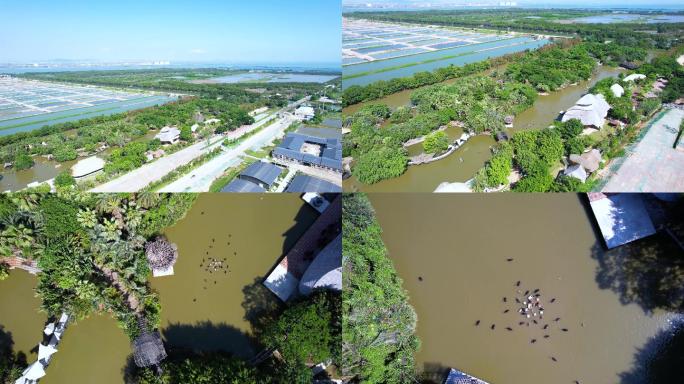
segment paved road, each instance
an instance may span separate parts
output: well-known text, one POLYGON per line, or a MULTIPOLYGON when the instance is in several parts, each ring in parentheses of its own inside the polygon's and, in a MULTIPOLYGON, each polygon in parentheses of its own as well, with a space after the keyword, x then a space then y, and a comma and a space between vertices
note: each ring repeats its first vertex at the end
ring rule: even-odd
MULTIPOLYGON (((177 168, 219 147, 225 138, 224 136, 218 135, 211 138, 211 145, 207 147, 206 140, 199 142, 172 154, 165 156, 123 175, 115 179, 91 189, 90 192, 137 192, 152 183, 159 180, 177 168)), ((234 155, 237 148, 242 148, 242 151, 252 148, 256 144, 263 141, 265 136, 269 133, 273 134, 276 123, 275 123, 251 137, 247 138, 244 142, 234 149, 226 152, 234 155)), ((291 104, 273 114, 274 118, 279 113, 297 106, 310 99, 307 97, 291 104)), ((253 124, 250 130, 254 129, 267 123, 271 118, 264 118, 253 124)), ((225 154, 211 160, 208 164, 215 160, 224 158, 225 154)))
POLYGON ((243 160, 239 158, 246 150, 253 149, 259 149, 267 145, 277 137, 283 134, 284 130, 293 122, 295 121, 293 117, 285 116, 247 139, 236 147, 231 149, 225 150, 224 153, 203 164, 182 177, 159 190, 159 192, 207 192, 214 180, 221 176, 226 169, 237 165, 243 160))
POLYGON ((608 192, 684 192, 684 150, 672 148, 678 133, 680 123, 684 117, 684 111, 677 109, 671 109, 653 123, 649 130, 641 140, 633 149, 627 151, 627 157, 615 173, 608 175, 609 179, 601 191, 608 192))

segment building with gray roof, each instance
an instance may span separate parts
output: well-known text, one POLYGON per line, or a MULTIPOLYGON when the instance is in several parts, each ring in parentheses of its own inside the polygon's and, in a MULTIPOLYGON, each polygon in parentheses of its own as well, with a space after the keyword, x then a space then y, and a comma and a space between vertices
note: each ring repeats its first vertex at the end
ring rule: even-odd
POLYGON ((342 192, 342 187, 327 181, 307 175, 299 174, 293 179, 285 190, 285 192, 298 193, 312 192, 325 193, 342 192))
POLYGON ((336 238, 326 245, 324 249, 319 253, 309 266, 300 280, 299 287, 300 294, 306 295, 310 294, 314 289, 320 288, 338 290, 342 290, 342 236, 340 233, 336 238))
POLYGON ((309 166, 330 170, 342 173, 342 144, 340 139, 336 138, 323 138, 315 136, 298 133, 288 133, 281 144, 273 150, 272 155, 275 158, 290 161, 309 166))
POLYGON ((277 179, 283 171, 283 169, 271 163, 263 162, 259 161, 252 164, 243 171, 238 177, 239 178, 256 184, 265 189, 269 189, 277 179))
POLYGON ((220 190, 221 192, 244 193, 256 193, 265 192, 265 189, 258 185, 249 181, 238 178, 236 178, 220 190))

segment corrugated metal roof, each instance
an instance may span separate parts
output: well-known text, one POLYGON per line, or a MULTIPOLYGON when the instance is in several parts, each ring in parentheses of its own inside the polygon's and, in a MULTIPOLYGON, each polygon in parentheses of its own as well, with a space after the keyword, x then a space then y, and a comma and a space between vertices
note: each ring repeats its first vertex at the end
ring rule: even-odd
POLYGON ((252 193, 265 192, 265 189, 258 185, 248 181, 236 178, 223 188, 220 192, 243 193, 252 193))
POLYGON ((248 176, 270 186, 278 177, 282 173, 283 169, 273 164, 259 161, 252 164, 239 175, 244 176, 248 176))
POLYGON ((297 175, 291 182, 286 189, 285 192, 299 193, 310 192, 326 193, 337 192, 342 192, 342 188, 339 186, 324 180, 307 175, 297 175))

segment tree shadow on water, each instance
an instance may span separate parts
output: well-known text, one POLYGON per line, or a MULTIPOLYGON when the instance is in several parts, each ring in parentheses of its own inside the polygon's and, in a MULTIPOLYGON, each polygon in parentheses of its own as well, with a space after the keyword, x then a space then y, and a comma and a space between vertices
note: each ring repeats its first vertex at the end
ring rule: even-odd
POLYGON ((680 322, 679 326, 673 329, 662 331, 636 352, 634 366, 630 371, 619 374, 621 384, 667 384, 680 383, 684 377, 684 322, 680 322))
POLYGON ((423 384, 439 384, 443 383, 447 376, 450 370, 450 367, 447 367, 440 363, 435 363, 427 362, 423 364, 423 369, 420 375, 420 382, 423 384))
POLYGON ((263 332, 267 326, 275 321, 282 312, 285 306, 269 289, 264 286, 262 277, 256 277, 252 283, 243 287, 244 298, 242 304, 245 314, 243 319, 250 323, 253 335, 258 338, 263 332))
POLYGON ((178 323, 168 325, 161 330, 165 345, 169 350, 178 349, 187 349, 204 352, 211 351, 223 351, 246 359, 251 358, 259 347, 256 340, 248 334, 231 325, 224 323, 220 323, 216 324, 208 321, 205 321, 194 324, 182 324, 178 323))
POLYGON ((28 364, 27 363, 27 356, 22 352, 15 353, 14 348, 14 342, 11 332, 5 330, 3 325, 0 325, 0 382, 12 382, 28 364))
MULTIPOLYGON (((216 324, 208 321, 204 321, 193 324, 170 324, 161 330, 165 349, 168 355, 166 361, 182 361, 187 358, 195 358, 206 355, 211 356, 217 354, 228 356, 235 356, 245 360, 251 359, 261 347, 253 337, 237 328, 224 322, 216 324)), ((135 364, 133 355, 130 355, 122 371, 125 383, 138 383, 136 373, 140 371, 135 364)))
MULTIPOLYGON (((586 201, 585 207, 593 225, 597 240, 591 249, 591 257, 598 262, 596 281, 601 289, 609 289, 617 294, 622 304, 638 304, 648 315, 657 309, 676 312, 684 312, 684 252, 673 238, 664 230, 661 223, 656 223, 658 233, 611 249, 606 248, 594 217, 586 201)), ((684 216, 678 217, 679 209, 671 211, 676 213, 665 219, 660 218, 656 221, 665 220, 667 226, 671 228, 684 220, 684 216)), ((616 223, 616 228, 613 228, 614 234, 625 228, 618 228, 623 223, 616 223)), ((654 211, 649 209, 650 214, 654 211)))
POLYGON ((595 244, 591 249, 592 256, 598 263, 596 281, 601 289, 610 289, 618 295, 622 304, 638 304, 645 312, 650 314, 657 309, 678 312, 684 312, 684 256, 678 246, 667 234, 660 233, 610 250, 605 250, 601 245, 595 244))

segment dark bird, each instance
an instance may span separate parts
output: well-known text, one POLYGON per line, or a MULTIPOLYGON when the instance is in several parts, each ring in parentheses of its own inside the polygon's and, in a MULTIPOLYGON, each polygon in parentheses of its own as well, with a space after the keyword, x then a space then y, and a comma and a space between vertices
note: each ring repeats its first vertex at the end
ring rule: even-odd
POLYGON ((526 290, 524 294, 526 297, 529 293, 529 290, 526 290))
POLYGON ((558 317, 553 320, 556 322, 558 322, 560 319, 560 317, 558 317))
POLYGON ((560 329, 564 332, 568 332, 568 330, 569 329, 565 328, 560 329))
POLYGON ((419 281, 423 281, 423 280, 422 276, 419 276, 418 279, 419 281))
POLYGON ((575 384, 579 384, 581 383, 577 380, 574 380, 573 383, 575 384))
POLYGON ((490 330, 494 330, 495 328, 495 324, 492 324, 490 328, 492 329, 490 330))
POLYGON ((479 326, 481 322, 482 321, 478 320, 475 322, 475 326, 479 326))
POLYGON ((517 298, 515 298, 516 303, 521 303, 519 299, 517 298))
POLYGON ((521 283, 521 281, 517 281, 516 286, 519 287, 521 283))
POLYGON ((509 311, 509 309, 507 309, 502 312, 504 313, 508 313, 509 311))
POLYGON ((551 356, 551 359, 555 362, 557 362, 557 359, 555 357, 551 356))
POLYGON ((510 327, 507 327, 505 328, 509 331, 510 331, 514 330, 510 327))
POLYGON ((532 321, 536 324, 538 324, 537 320, 533 319, 532 321))
POLYGON ((526 323, 523 321, 521 321, 518 323, 520 327, 522 325, 526 323))
POLYGON ((551 336, 547 335, 542 336, 545 338, 549 338, 551 336))
POLYGON ((541 290, 537 289, 536 289, 532 292, 537 293, 541 290))
POLYGON ((193 302, 196 302, 198 300, 195 298, 193 298, 193 302))
POLYGON ((508 258, 507 261, 510 262, 514 260, 513 258, 508 258))
POLYGON ((530 343, 534 344, 535 342, 536 344, 536 339, 531 339, 530 343))
POLYGON ((204 211, 201 211, 201 215, 204 215, 204 211))
POLYGON ((552 298, 550 301, 550 303, 554 303, 556 300, 556 298, 552 298))
POLYGON ((505 297, 503 297, 502 300, 503 302, 507 302, 507 298, 505 297))
POLYGON ((547 324, 545 325, 544 325, 543 329, 546 330, 547 329, 549 325, 547 324))

